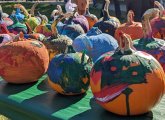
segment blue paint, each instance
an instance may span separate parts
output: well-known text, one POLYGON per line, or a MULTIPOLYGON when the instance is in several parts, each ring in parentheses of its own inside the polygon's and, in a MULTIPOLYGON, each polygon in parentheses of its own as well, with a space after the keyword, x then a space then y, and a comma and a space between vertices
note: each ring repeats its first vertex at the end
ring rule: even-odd
POLYGON ((107 34, 103 33, 102 32, 97 29, 99 28, 93 28, 86 34, 82 34, 84 35, 79 36, 75 39, 73 43, 73 48, 74 46, 75 51, 80 52, 84 51, 85 50, 86 50, 86 54, 92 58, 94 62, 103 54, 107 52, 116 50, 118 46, 117 40, 111 36, 107 34))

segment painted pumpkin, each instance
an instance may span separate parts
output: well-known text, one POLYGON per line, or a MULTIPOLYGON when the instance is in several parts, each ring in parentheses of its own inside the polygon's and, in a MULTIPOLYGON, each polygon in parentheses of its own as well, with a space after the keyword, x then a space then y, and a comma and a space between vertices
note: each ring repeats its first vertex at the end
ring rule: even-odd
POLYGON ((6 34, 0 34, 0 46, 1 46, 8 42, 12 42, 13 40, 13 39, 10 35, 6 34))
POLYGON ((89 25, 89 29, 91 29, 94 25, 94 24, 98 22, 98 19, 96 15, 95 17, 95 15, 90 13, 89 10, 89 8, 87 8, 85 15, 84 15, 88 21, 89 25))
POLYGON ((138 39, 143 37, 143 33, 142 24, 140 22, 136 22, 133 20, 134 14, 134 13, 131 9, 128 13, 127 18, 127 23, 124 23, 117 28, 115 32, 115 38, 119 41, 120 36, 119 38, 119 32, 122 31, 125 33, 130 35, 132 39, 133 40, 138 39))
POLYGON ((35 33, 31 34, 26 34, 23 36, 27 39, 33 39, 41 41, 43 41, 47 38, 42 34, 38 33, 35 33))
POLYGON ((32 31, 31 27, 27 24, 25 23, 27 27, 28 34, 25 34, 23 35, 25 39, 33 39, 41 41, 45 40, 46 38, 43 34, 39 33, 36 33, 32 31))
POLYGON ((6 81, 10 83, 20 84, 24 83, 28 83, 37 81, 47 70, 49 62, 49 58, 47 49, 46 48, 41 42, 34 40, 28 40, 24 41, 20 36, 20 40, 16 42, 13 42, 7 43, 4 45, 0 47, 0 76, 6 81))
POLYGON ((149 111, 157 104, 158 104, 164 93, 165 85, 165 75, 163 70, 161 66, 157 60, 152 56, 146 53, 141 51, 136 51, 133 47, 132 49, 132 44, 130 36, 122 33, 121 38, 121 43, 119 49, 112 53, 107 53, 100 57, 94 65, 91 72, 91 79, 90 83, 92 91, 97 102, 99 104, 104 108, 109 111, 116 114, 129 116, 132 115, 136 115, 143 114, 149 111))
POLYGON ((157 8, 152 8, 154 9, 150 9, 145 12, 142 18, 142 22, 144 31, 144 37, 140 39, 135 40, 133 41, 134 45, 134 46, 137 50, 144 51, 152 55, 159 61, 165 71, 165 68, 165 41, 162 39, 154 38, 152 34, 152 30, 150 24, 150 18, 151 18, 160 12, 159 11, 157 8))
POLYGON ((80 15, 84 15, 88 6, 89 6, 89 0, 75 0, 76 3, 78 8, 78 12, 80 15))
POLYGON ((48 81, 50 86, 56 91, 61 94, 68 95, 74 95, 81 94, 87 91, 89 87, 90 75, 89 76, 92 67, 92 63, 89 63, 89 57, 83 53, 74 53, 71 46, 69 46, 68 51, 72 52, 70 53, 60 54, 54 57, 50 63, 49 66, 47 73, 48 73, 49 79, 48 81))
POLYGON ((160 15, 159 16, 154 18, 150 21, 152 29, 153 35, 153 37, 163 39, 165 40, 165 11, 163 5, 162 5, 157 1, 155 1, 155 5, 159 7, 160 11, 160 15))
POLYGON ((17 8, 16 11, 15 15, 17 19, 21 22, 23 22, 24 21, 25 15, 21 13, 21 12, 20 8, 17 8))
POLYGON ((62 23, 59 25, 58 26, 59 29, 57 29, 61 32, 58 32, 62 35, 65 35, 72 39, 73 40, 80 35, 85 33, 83 29, 79 24, 75 24, 73 21, 75 12, 72 14, 74 15, 68 16, 69 18, 67 22, 67 24, 64 24, 62 23))
POLYGON ((24 23, 20 23, 16 17, 15 15, 11 15, 11 19, 12 19, 14 23, 11 25, 7 27, 10 32, 16 34, 16 35, 21 32, 24 32, 22 33, 27 34, 28 30, 27 31, 27 27, 24 23))
MULTIPOLYGON (((89 25, 88 21, 85 16, 81 15, 75 15, 73 19, 72 20, 73 23, 78 24, 82 27, 85 33, 89 30, 89 25)), ((70 21, 65 21, 66 24, 70 24, 70 21)))
POLYGON ((3 12, 0 8, 0 24, 4 24, 4 25, 8 26, 13 24, 13 22, 10 18, 4 17, 3 16, 3 12))
POLYGON ((20 4, 15 4, 14 7, 17 8, 21 9, 23 12, 25 16, 25 22, 30 26, 32 30, 34 30, 36 26, 40 25, 41 21, 38 17, 31 17, 34 16, 34 11, 36 7, 38 4, 38 2, 36 2, 32 7, 30 13, 30 15, 24 6, 20 4))
POLYGON ((43 34, 44 35, 47 37, 51 36, 52 35, 51 28, 51 24, 48 24, 47 20, 45 19, 43 15, 41 15, 38 11, 38 15, 41 19, 41 24, 35 27, 34 32, 43 34))
POLYGON ((74 19, 73 17, 73 21, 75 24, 79 24, 83 29, 85 33, 86 32, 89 30, 89 24, 87 19, 82 15, 80 15, 76 16, 74 19))
POLYGON ((103 54, 109 51, 114 51, 118 46, 117 40, 115 39, 111 36, 107 34, 101 32, 98 28, 94 27, 86 34, 84 34, 79 36, 73 41, 73 45, 74 49, 78 52, 83 52, 81 51, 85 50, 87 55, 91 57, 93 60, 94 61, 95 61, 103 54))
POLYGON ((68 15, 64 14, 66 15, 62 15, 58 16, 58 17, 53 23, 51 26, 52 34, 52 36, 42 42, 46 45, 46 46, 49 52, 50 61, 55 55, 62 53, 67 49, 65 48, 69 45, 72 45, 72 40, 68 37, 64 35, 59 36, 61 35, 59 35, 56 27, 59 21, 66 17, 68 15))
POLYGON ((0 46, 4 45, 5 43, 13 41, 13 40, 15 36, 12 32, 11 34, 7 28, 7 26, 13 24, 13 21, 9 18, 5 18, 1 17, 4 15, 2 15, 3 13, 0 5, 0 46))
POLYGON ((13 41, 14 37, 15 37, 15 35, 9 32, 7 28, 6 24, 4 24, 4 23, 0 21, 0 46, 1 46, 6 43, 9 42, 13 41))
POLYGON ((111 1, 107 0, 106 1, 104 8, 104 14, 103 18, 100 19, 94 26, 94 27, 98 27, 103 33, 106 33, 112 36, 114 36, 115 32, 115 31, 120 25, 120 21, 115 17, 110 16, 108 10, 109 12, 109 6, 110 2, 111 1))

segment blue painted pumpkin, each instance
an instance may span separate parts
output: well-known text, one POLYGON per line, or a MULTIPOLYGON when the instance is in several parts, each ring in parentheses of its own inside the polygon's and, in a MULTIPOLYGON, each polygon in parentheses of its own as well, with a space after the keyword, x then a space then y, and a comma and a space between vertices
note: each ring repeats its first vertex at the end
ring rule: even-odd
POLYGON ((120 25, 120 21, 115 17, 110 16, 108 11, 109 9, 109 4, 110 4, 109 0, 106 0, 106 2, 104 8, 104 14, 103 18, 100 19, 94 26, 94 27, 98 27, 103 33, 106 33, 110 35, 114 36, 115 32, 115 31, 120 25))
POLYGON ((28 30, 26 25, 22 23, 20 23, 16 16, 13 14, 12 16, 11 14, 11 19, 12 19, 14 23, 6 28, 10 29, 8 30, 11 32, 15 34, 17 34, 21 32, 24 32, 22 33, 27 34, 28 30))
POLYGON ((73 15, 68 15, 69 18, 66 23, 62 24, 64 23, 60 22, 57 24, 57 27, 59 34, 68 36, 70 38, 73 40, 80 35, 85 33, 82 27, 80 26, 82 25, 76 24, 73 22, 75 12, 74 11, 73 15))
POLYGON ((89 74, 91 70, 92 66, 92 64, 93 63, 89 62, 89 57, 83 53, 77 53, 79 52, 74 53, 72 46, 69 46, 67 50, 71 52, 57 55, 53 58, 49 65, 48 71, 47 71, 49 78, 49 80, 48 81, 50 86, 59 93, 66 95, 74 95, 81 94, 87 91, 89 87, 90 76, 89 74))
POLYGON ((82 27, 78 24, 76 24, 72 22, 72 18, 70 18, 68 22, 66 23, 68 24, 64 24, 63 29, 61 33, 61 35, 66 35, 72 39, 73 40, 80 35, 85 33, 82 27))
POLYGON ((21 22, 23 22, 25 17, 26 16, 22 14, 20 9, 18 8, 16 8, 16 12, 15 15, 17 19, 21 22))
POLYGON ((114 51, 118 46, 117 40, 115 39, 111 36, 107 34, 101 32, 98 28, 94 27, 86 34, 84 34, 79 36, 73 41, 73 45, 74 49, 78 52, 83 52, 81 51, 86 50, 86 54, 92 58, 93 60, 94 61, 95 61, 103 54, 109 51, 114 51))

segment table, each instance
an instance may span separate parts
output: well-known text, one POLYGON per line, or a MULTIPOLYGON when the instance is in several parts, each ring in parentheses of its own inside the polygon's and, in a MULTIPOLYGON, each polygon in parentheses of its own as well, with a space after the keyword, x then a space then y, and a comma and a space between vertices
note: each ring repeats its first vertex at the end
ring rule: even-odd
POLYGON ((0 80, 0 114, 2 114, 12 119, 13 120, 59 120, 63 119, 78 120, 150 120, 154 119, 159 120, 164 120, 165 118, 165 95, 164 97, 160 103, 151 111, 150 112, 143 115, 130 117, 125 117, 116 115, 109 112, 105 110, 95 102, 91 90, 89 89, 87 93, 82 95, 74 96, 65 96, 58 94, 49 87, 47 83, 47 75, 43 75, 38 81, 34 83, 18 85, 6 83, 1 77, 0 80))

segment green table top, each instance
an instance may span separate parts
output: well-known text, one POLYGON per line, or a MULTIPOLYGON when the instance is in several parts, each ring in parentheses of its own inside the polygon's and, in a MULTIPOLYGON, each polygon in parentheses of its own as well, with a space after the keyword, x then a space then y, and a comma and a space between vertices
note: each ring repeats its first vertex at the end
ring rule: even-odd
POLYGON ((93 96, 91 90, 90 90, 85 94, 77 96, 65 96, 58 94, 49 87, 47 83, 47 75, 44 75, 43 77, 39 79, 39 81, 35 83, 19 85, 9 84, 5 82, 1 77, 0 80, 0 114, 1 114, 5 115, 13 120, 57 120, 61 119, 80 120, 153 120, 151 119, 161 120, 165 119, 165 95, 164 98, 152 111, 143 115, 130 117, 125 117, 116 115, 106 111, 102 107, 97 104, 93 98, 93 96))

